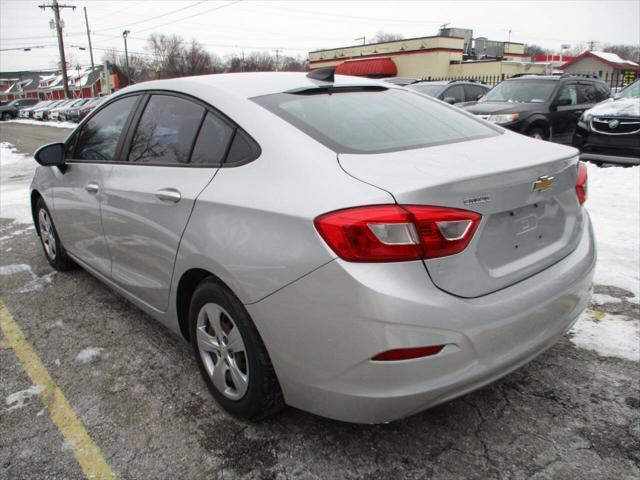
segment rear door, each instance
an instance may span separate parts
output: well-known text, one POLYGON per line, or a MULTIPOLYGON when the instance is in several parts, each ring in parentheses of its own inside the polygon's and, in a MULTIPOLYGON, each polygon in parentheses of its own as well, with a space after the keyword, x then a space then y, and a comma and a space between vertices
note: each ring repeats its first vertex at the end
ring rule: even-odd
POLYGON ((115 165, 105 180, 102 222, 112 259, 111 278, 120 286, 142 301, 159 310, 165 310, 168 303, 169 291, 177 249, 197 197, 215 175, 225 155, 234 130, 230 123, 191 99, 172 94, 154 93, 146 98, 146 103, 137 114, 135 130, 131 128, 128 152, 122 163, 115 165))
POLYGON ((578 119, 586 108, 581 104, 578 89, 578 81, 575 82, 568 82, 561 86, 556 96, 555 103, 562 101, 569 103, 568 105, 559 105, 555 107, 555 111, 550 112, 550 116, 552 131, 552 136, 551 140, 558 143, 571 144, 573 135, 578 119))

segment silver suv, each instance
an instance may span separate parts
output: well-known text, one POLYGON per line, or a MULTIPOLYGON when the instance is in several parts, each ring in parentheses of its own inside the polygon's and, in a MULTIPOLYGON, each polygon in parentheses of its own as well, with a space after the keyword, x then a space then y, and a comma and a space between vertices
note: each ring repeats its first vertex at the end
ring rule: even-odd
POLYGON ((351 422, 387 422, 422 410, 490 383, 536 357, 560 338, 588 304, 596 254, 590 219, 583 205, 587 197, 586 171, 573 148, 534 140, 506 130, 436 100, 392 85, 320 70, 309 74, 277 73, 215 75, 150 82, 123 89, 93 111, 64 142, 41 147, 31 195, 34 220, 49 263, 61 271, 78 264, 191 343, 204 379, 217 402, 230 413, 243 418, 258 418, 274 412, 286 404, 324 416, 351 422))

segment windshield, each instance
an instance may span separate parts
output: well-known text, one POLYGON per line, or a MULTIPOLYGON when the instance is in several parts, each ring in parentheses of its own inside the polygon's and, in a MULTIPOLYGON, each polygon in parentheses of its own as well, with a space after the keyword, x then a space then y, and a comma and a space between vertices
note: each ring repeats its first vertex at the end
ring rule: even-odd
POLYGON ((435 84, 420 83, 414 84, 407 86, 407 88, 417 91, 420 93, 434 97, 437 97, 441 93, 443 89, 443 85, 435 84))
POLYGON ((636 82, 624 89, 618 96, 618 98, 639 98, 640 96, 640 81, 636 81, 636 82))
POLYGON ((481 103, 490 102, 536 103, 543 103, 548 101, 556 85, 556 81, 550 80, 523 80, 521 81, 505 81, 498 85, 485 95, 480 101, 481 103))
POLYGON ((392 89, 342 89, 338 87, 329 91, 321 90, 304 94, 283 93, 258 97, 253 100, 329 148, 339 153, 378 153, 409 149, 481 138, 497 135, 499 131, 477 120, 472 116, 418 94, 406 90, 392 89))

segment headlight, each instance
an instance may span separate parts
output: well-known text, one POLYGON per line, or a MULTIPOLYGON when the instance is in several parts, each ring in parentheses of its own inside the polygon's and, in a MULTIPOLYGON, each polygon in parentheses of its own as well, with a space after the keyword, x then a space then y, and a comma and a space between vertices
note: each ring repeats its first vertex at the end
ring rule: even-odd
POLYGON ((580 118, 580 121, 586 124, 590 122, 592 120, 593 116, 588 110, 584 112, 580 118))
POLYGON ((502 124, 511 122, 515 121, 519 119, 519 113, 512 113, 510 114, 498 114, 490 115, 487 120, 494 123, 498 124, 502 124))

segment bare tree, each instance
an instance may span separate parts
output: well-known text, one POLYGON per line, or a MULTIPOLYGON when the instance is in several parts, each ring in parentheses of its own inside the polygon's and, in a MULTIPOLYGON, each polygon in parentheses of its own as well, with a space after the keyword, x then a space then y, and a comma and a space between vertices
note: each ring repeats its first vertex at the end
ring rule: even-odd
POLYGON ((551 53, 550 50, 544 48, 540 46, 535 44, 530 44, 532 45, 526 45, 525 48, 524 52, 526 56, 532 56, 540 54, 546 54, 551 53))
POLYGON ((386 32, 382 31, 378 31, 372 39, 370 39, 369 43, 378 43, 394 41, 401 40, 404 38, 402 34, 386 32))
POLYGON ((184 48, 184 40, 180 37, 176 35, 154 34, 150 34, 147 44, 147 50, 149 50, 151 55, 151 67, 156 73, 156 78, 171 78, 180 76, 180 66, 182 62, 182 55, 184 48))
MULTIPOLYGON (((129 54, 129 72, 128 70, 129 79, 132 83, 136 83, 156 78, 155 75, 152 71, 148 60, 144 55, 129 54)), ((125 55, 114 49, 106 51, 102 58, 102 62, 107 61, 116 66, 123 72, 127 72, 125 55)))
POLYGON ((294 72, 307 71, 308 69, 308 65, 307 60, 300 57, 284 56, 281 60, 281 70, 294 72))
POLYGON ((209 52, 205 51, 201 44, 195 40, 192 40, 188 46, 184 47, 180 53, 177 66, 179 75, 199 75, 211 73, 214 71, 214 64, 212 56, 209 52))
POLYGON ((244 66, 244 71, 253 72, 259 72, 274 71, 276 66, 275 63, 275 58, 267 52, 252 52, 245 57, 244 66))

